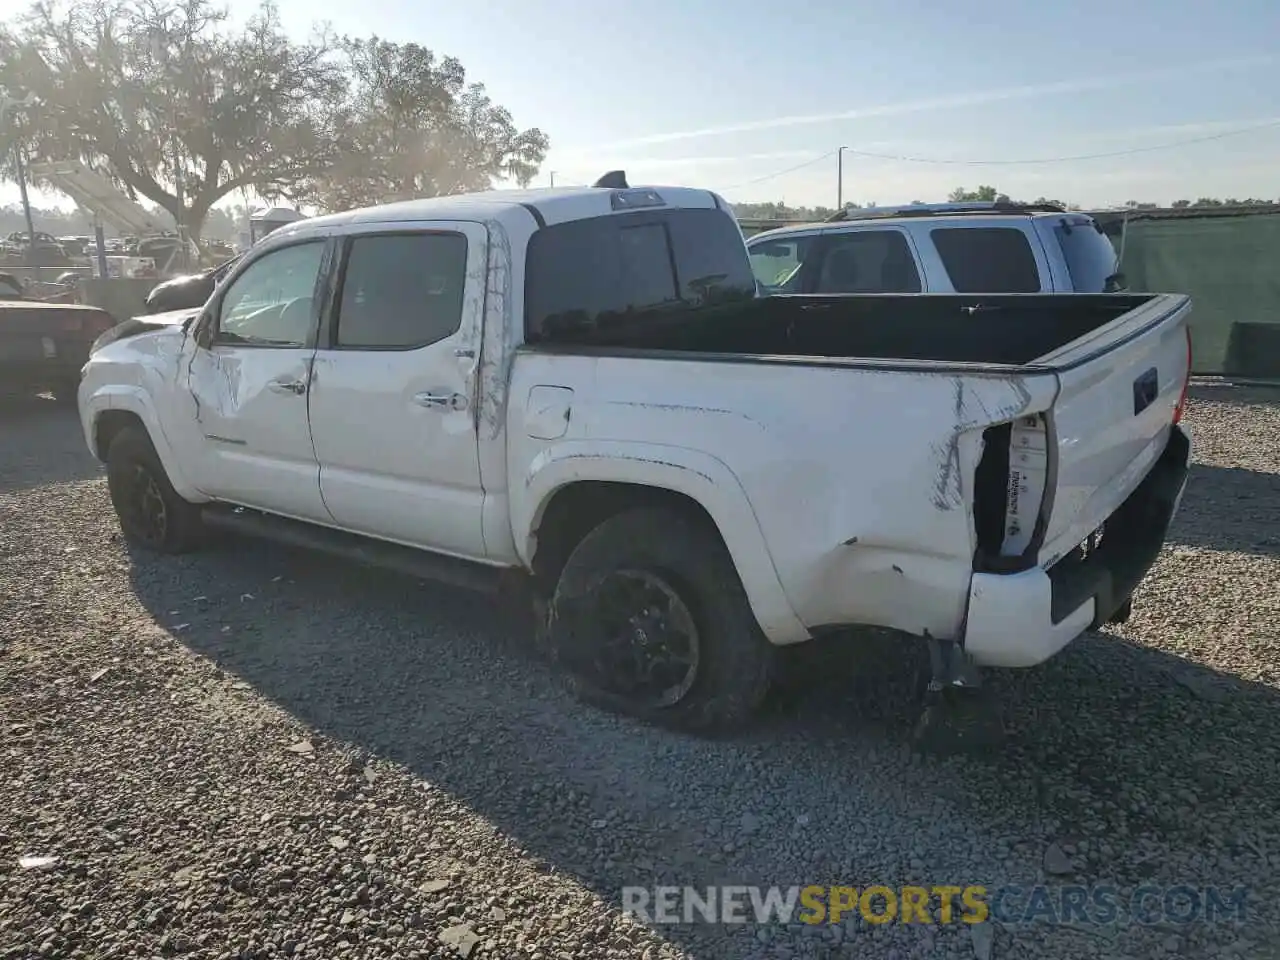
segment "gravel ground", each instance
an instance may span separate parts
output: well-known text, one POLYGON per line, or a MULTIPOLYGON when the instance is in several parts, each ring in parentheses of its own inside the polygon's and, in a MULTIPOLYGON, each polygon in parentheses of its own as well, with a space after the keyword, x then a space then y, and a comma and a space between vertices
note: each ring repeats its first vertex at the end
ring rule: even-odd
POLYGON ((919 758, 905 744, 916 649, 888 637, 835 641, 800 650, 766 723, 735 741, 697 741, 623 722, 568 701, 527 650, 518 622, 467 595, 256 543, 234 543, 182 560, 131 557, 119 538, 100 470, 85 453, 74 414, 41 400, 0 411, 0 957, 647 957, 1035 957, 1280 957, 1280 626, 1280 394, 1203 385, 1189 408, 1198 461, 1175 532, 1125 628, 1082 640, 1045 667, 996 678, 1012 736, 1005 753, 987 758, 919 758), (1143 884, 1250 888, 1244 923, 900 925, 641 925, 620 915, 620 887, 629 884, 912 884, 1115 884, 1123 897, 1143 884))

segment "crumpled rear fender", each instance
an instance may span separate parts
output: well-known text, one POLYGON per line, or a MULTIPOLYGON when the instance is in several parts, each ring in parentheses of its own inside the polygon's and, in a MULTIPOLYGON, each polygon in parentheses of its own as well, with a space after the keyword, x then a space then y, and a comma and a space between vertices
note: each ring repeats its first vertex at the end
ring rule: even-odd
POLYGON ((627 483, 681 493, 702 506, 715 523, 733 559, 753 611, 764 633, 774 644, 788 644, 810 639, 810 632, 798 618, 785 593, 753 509, 738 479, 723 461, 703 452, 674 446, 585 440, 560 442, 535 456, 523 476, 513 478, 511 493, 512 526, 520 559, 528 566, 532 564, 537 529, 548 504, 559 490, 578 481, 627 483))

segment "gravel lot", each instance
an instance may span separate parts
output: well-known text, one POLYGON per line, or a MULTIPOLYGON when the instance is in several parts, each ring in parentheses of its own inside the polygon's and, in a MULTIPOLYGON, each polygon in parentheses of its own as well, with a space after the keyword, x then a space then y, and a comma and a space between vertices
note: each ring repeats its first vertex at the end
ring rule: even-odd
POLYGON ((1013 736, 1005 754, 981 759, 921 759, 906 746, 915 651, 904 657, 892 637, 833 642, 799 652, 768 720, 741 740, 696 741, 626 723, 569 702, 526 650, 519 622, 466 595, 255 543, 235 543, 179 561, 130 556, 119 538, 100 471, 85 452, 74 414, 42 400, 0 410, 0 957, 457 957, 868 957, 1280 957, 1280 394, 1201 385, 1189 412, 1199 460, 1171 543, 1124 630, 1084 639, 1047 666, 997 679, 1013 736), (1032 884, 1246 886, 1252 891, 1244 924, 987 925, 641 926, 618 912, 623 884, 1032 884), (45 866, 20 866, 26 856, 58 858, 45 866))

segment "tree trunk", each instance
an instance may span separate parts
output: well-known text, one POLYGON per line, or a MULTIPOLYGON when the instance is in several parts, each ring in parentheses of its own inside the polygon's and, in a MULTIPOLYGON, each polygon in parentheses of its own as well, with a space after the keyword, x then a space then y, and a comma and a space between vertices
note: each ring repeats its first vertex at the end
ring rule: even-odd
POLYGON ((188 212, 186 218, 186 230, 188 238, 196 247, 200 261, 200 268, 204 269, 206 254, 206 250, 201 241, 202 232, 212 206, 202 198, 197 198, 188 212))

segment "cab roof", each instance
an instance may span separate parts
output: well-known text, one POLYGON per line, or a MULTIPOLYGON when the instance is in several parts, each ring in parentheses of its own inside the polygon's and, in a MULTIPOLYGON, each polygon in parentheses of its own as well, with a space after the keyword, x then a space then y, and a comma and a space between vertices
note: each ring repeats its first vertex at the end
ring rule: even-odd
POLYGON ((383 223, 425 220, 453 220, 480 221, 514 216, 531 217, 541 226, 606 215, 625 209, 649 207, 682 208, 730 208, 717 194, 707 190, 669 186, 603 187, 595 186, 486 191, 390 203, 307 219, 283 226, 272 232, 271 237, 297 236, 335 226, 359 223, 383 223))

